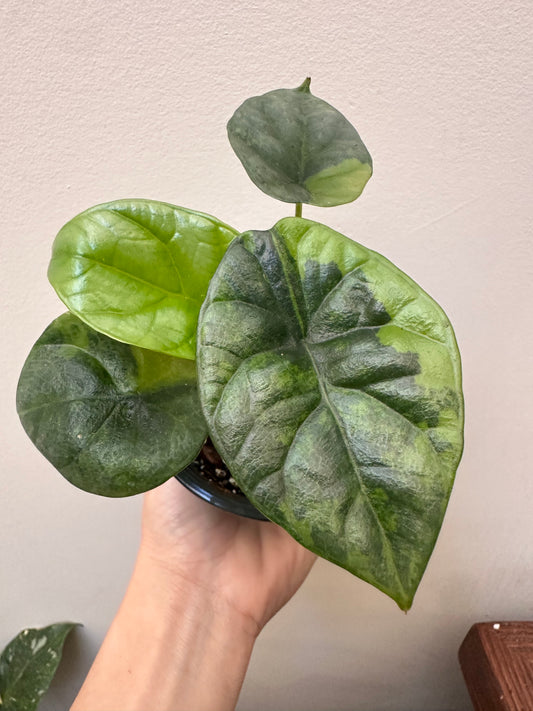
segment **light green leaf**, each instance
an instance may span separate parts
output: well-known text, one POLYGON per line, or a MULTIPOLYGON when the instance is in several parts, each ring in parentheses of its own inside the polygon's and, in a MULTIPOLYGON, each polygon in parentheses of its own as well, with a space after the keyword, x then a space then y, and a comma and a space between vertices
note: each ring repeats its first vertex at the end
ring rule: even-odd
POLYGON ((18 634, 7 646, 0 656, 0 707, 5 711, 35 711, 41 698, 48 689, 61 659, 63 645, 67 636, 76 625, 75 623, 58 623, 39 629, 27 629, 18 634))
POLYGON ((247 497, 268 517, 290 532, 300 543, 388 593, 403 610, 409 608, 439 532, 462 449, 463 419, 460 360, 451 325, 442 310, 425 292, 388 260, 322 225, 297 218, 287 218, 267 232, 247 232, 232 243, 213 278, 200 316, 198 358, 200 394, 211 437, 247 497))
POLYGON ((236 111, 228 123, 228 137, 233 148, 252 181, 264 192, 284 202, 303 203, 327 207, 351 202, 359 196, 372 173, 372 160, 357 131, 341 113, 324 101, 312 95, 309 89, 310 80, 306 80, 298 89, 279 89, 246 100, 236 111))
POLYGON ((178 473, 194 459, 208 434, 198 398, 195 361, 174 357, 124 344, 95 331, 71 314, 63 314, 48 327, 31 350, 22 370, 17 391, 17 409, 24 428, 38 449, 71 483, 89 492, 109 496, 126 496, 152 489, 178 473))
POLYGON ((121 200, 94 207, 80 214, 62 228, 55 239, 48 274, 50 282, 68 308, 94 329, 124 342, 184 358, 194 359, 197 319, 210 279, 228 245, 237 232, 211 216, 163 203, 146 200, 121 200))

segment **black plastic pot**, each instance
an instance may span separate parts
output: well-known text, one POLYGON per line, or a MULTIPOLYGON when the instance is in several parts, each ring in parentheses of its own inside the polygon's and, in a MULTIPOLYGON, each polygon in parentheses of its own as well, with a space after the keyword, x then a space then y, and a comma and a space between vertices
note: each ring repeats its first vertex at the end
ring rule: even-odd
POLYGON ((254 507, 244 494, 240 493, 232 493, 225 490, 202 474, 198 465, 193 462, 181 472, 175 476, 187 489, 205 501, 226 511, 242 516, 258 520, 267 521, 268 519, 254 507))

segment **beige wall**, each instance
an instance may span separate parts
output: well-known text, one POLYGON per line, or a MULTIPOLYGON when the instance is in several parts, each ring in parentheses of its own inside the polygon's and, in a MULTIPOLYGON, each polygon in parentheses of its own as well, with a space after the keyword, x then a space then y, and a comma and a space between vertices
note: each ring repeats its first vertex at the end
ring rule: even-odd
POLYGON ((241 229, 270 227, 288 208, 257 192, 234 157, 225 136, 225 122, 242 99, 274 88, 297 86, 309 73, 315 93, 341 109, 355 124, 374 157, 375 173, 359 203, 329 210, 305 209, 304 215, 327 223, 390 258, 424 287, 444 307, 453 322, 462 352, 467 413, 466 449, 439 542, 410 613, 405 617, 388 598, 336 567, 321 561, 297 597, 266 629, 257 646, 240 703, 242 711, 461 711, 469 707, 456 660, 457 646, 474 620, 533 618, 532 329, 531 131, 532 93, 527 79, 532 25, 531 4, 525 0, 449 0, 445 3, 364 0, 360 2, 201 0, 191 3, 157 1, 3 0, 0 25, 2 221, 0 298, 2 323, 0 419, 2 433, 0 646, 23 627, 72 618, 86 625, 67 646, 68 657, 42 711, 66 709, 117 607, 131 568, 138 537, 140 499, 112 501, 86 495, 69 486, 35 450, 19 425, 14 406, 16 380, 29 348, 47 324, 64 310, 45 278, 52 237, 67 219, 95 203, 122 197, 151 197, 212 213, 241 229))

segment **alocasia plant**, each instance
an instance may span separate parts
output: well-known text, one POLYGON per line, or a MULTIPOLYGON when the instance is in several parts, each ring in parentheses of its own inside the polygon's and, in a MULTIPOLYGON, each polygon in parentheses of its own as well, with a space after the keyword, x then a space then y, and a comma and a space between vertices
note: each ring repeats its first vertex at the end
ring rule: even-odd
POLYGON ((409 609, 440 529, 462 450, 463 410, 459 354, 451 325, 442 310, 422 289, 384 257, 321 224, 300 217, 303 203, 330 207, 357 199, 372 173, 372 159, 354 128, 336 109, 311 94, 308 79, 298 89, 274 91, 245 101, 227 124, 230 142, 255 185, 275 198, 296 204, 296 216, 283 219, 271 229, 240 234, 215 218, 172 205, 145 200, 123 200, 94 207, 74 218, 59 233, 53 246, 48 278, 70 311, 53 322, 38 340, 21 372, 17 406, 24 427, 39 449, 72 483, 91 492, 113 496, 135 494, 158 485, 193 461, 209 434, 241 489, 265 517, 279 524, 305 546, 386 592, 403 609, 409 609))

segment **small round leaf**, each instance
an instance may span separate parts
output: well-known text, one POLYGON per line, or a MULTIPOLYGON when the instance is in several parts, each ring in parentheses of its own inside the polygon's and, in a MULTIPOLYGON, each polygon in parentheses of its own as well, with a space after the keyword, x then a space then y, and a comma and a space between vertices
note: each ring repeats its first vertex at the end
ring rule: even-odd
POLYGON ((306 80, 298 89, 280 89, 246 100, 236 111, 228 123, 228 135, 231 145, 252 181, 265 193, 284 202, 303 203, 327 207, 351 202, 359 196, 372 173, 372 160, 357 131, 343 115, 329 104, 311 94, 309 88, 310 80, 306 80))
POLYGON ((207 435, 205 422, 198 399, 195 361, 181 359, 121 343, 93 330, 72 314, 63 314, 48 327, 33 347, 22 369, 17 391, 17 408, 23 427, 38 449, 71 483, 84 490, 106 496, 128 496, 154 488, 179 472, 194 459, 207 435))

